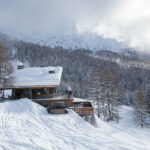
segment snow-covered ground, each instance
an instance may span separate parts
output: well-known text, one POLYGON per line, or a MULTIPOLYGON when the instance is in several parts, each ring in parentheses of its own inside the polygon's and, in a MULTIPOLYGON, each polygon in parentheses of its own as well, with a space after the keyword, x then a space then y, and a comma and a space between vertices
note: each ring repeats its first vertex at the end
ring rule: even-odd
POLYGON ((60 115, 48 114, 45 108, 27 99, 21 99, 23 100, 9 101, 0 104, 0 150, 149 150, 150 148, 150 135, 149 137, 150 129, 145 128, 141 129, 140 127, 136 126, 133 120, 133 110, 131 107, 123 106, 120 109, 122 118, 119 124, 113 123, 107 123, 97 118, 96 117, 97 127, 95 127, 86 122, 74 112, 70 111, 68 114, 60 115))

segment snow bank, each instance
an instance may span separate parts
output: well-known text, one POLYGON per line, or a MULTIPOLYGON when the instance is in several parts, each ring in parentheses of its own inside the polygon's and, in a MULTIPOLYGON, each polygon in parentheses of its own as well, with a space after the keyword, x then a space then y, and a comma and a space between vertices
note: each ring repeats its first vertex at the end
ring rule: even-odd
POLYGON ((43 114, 47 113, 46 109, 43 107, 39 107, 39 105, 35 103, 34 103, 30 100, 26 98, 24 98, 24 99, 12 101, 7 101, 3 103, 0 103, 0 107, 1 111, 2 111, 8 114, 20 115, 24 114, 25 115, 29 113, 36 114, 38 112, 39 114, 43 114))
POLYGON ((91 100, 78 98, 74 97, 73 101, 76 102, 87 102, 87 101, 91 102, 91 100))
POLYGON ((27 99, 22 99, 15 101, 8 101, 0 104, 0 150, 55 150, 149 150, 150 144, 149 129, 141 129, 135 126, 130 116, 134 115, 133 114, 133 109, 125 106, 121 107, 121 113, 122 119, 120 124, 108 123, 96 118, 97 126, 99 127, 95 127, 86 122, 79 116, 74 112, 70 110, 69 114, 56 115, 48 114, 45 108, 27 99))

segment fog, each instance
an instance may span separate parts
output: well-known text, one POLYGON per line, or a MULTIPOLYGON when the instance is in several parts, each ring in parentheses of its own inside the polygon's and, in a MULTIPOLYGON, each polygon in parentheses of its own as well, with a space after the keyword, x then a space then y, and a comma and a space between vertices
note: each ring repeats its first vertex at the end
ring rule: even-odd
POLYGON ((150 45, 150 1, 148 0, 0 0, 0 32, 1 32, 18 37, 32 35, 33 33, 37 33, 42 37, 46 37, 53 36, 62 37, 66 35, 71 35, 73 34, 78 35, 82 35, 86 33, 93 35, 97 37, 101 37, 107 40, 113 39, 119 42, 123 42, 127 44, 132 47, 137 47, 148 52, 150 45))

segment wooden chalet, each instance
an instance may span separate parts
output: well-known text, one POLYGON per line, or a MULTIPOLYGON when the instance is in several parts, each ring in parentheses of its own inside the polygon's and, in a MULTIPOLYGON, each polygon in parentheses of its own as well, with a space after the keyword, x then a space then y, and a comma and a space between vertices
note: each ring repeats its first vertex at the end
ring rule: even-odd
POLYGON ((17 69, 11 76, 13 77, 14 81, 12 85, 7 85, 6 84, 5 89, 10 89, 12 90, 12 94, 11 98, 13 99, 28 98, 37 103, 47 108, 47 109, 49 113, 60 114, 67 113, 68 109, 72 109, 73 110, 82 117, 87 116, 91 116, 94 114, 94 110, 90 102, 86 101, 81 101, 75 102, 73 96, 69 96, 66 94, 61 93, 57 93, 57 89, 59 86, 61 79, 62 71, 62 67, 50 67, 52 66, 46 67, 42 67, 30 68, 32 67, 25 68, 20 64, 17 68, 17 69))
POLYGON ((7 85, 3 88, 7 89, 11 89, 12 90, 12 94, 11 98, 14 99, 26 98, 33 99, 41 99, 50 98, 55 96, 56 90, 59 86, 61 78, 62 71, 62 67, 50 67, 52 66, 46 67, 27 68, 21 67, 20 65, 16 68, 19 68, 10 76, 12 76, 14 80, 12 84, 13 85, 7 85))

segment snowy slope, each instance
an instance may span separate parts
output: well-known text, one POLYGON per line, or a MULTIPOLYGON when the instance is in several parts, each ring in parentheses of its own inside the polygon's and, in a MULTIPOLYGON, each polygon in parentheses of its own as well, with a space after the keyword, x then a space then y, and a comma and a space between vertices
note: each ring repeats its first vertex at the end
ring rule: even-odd
POLYGON ((121 116, 124 116, 119 125, 114 123, 107 123, 100 120, 96 118, 97 124, 98 127, 94 127, 86 122, 80 117, 72 111, 69 112, 69 114, 61 115, 52 115, 47 113, 45 108, 27 99, 21 99, 23 100, 11 101, 13 102, 8 101, 0 104, 0 150, 150 150, 150 142, 149 129, 141 129, 135 126, 133 120, 131 120, 133 113, 132 108, 123 106, 121 109, 121 116))

